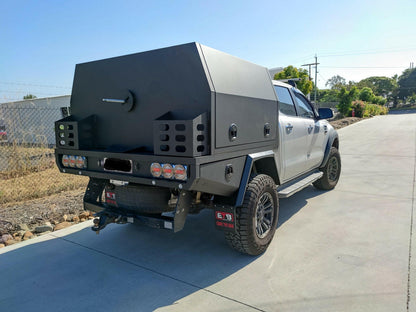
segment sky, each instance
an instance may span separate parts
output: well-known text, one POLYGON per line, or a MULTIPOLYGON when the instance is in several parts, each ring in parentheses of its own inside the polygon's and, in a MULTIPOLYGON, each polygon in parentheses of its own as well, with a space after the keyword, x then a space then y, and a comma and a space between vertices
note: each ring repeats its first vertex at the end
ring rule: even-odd
POLYGON ((209 1, 161 0, 141 1, 125 0, 112 1, 16 0, 1 0, 0 5, 0 103, 22 99, 25 94, 33 94, 39 97, 65 95, 71 93, 75 64, 196 41, 219 50, 268 68, 294 66, 315 62, 315 54, 318 62, 318 88, 325 88, 326 81, 334 75, 340 75, 348 81, 357 81, 372 76, 387 76, 400 75, 412 62, 416 63, 416 0, 392 0, 283 1, 277 0, 253 1, 213 0, 209 1))

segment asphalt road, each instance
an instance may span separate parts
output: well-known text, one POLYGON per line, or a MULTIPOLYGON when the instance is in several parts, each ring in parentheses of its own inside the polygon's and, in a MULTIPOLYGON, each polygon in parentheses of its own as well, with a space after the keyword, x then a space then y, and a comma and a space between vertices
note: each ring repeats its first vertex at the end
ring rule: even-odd
POLYGON ((112 225, 97 236, 88 228, 89 222, 43 236, 27 242, 0 249, 0 311, 249 311, 416 311, 416 225, 412 221, 415 207, 416 113, 376 117, 339 130, 343 166, 341 179, 336 189, 328 192, 318 191, 310 187, 288 199, 281 200, 279 223, 275 238, 265 254, 255 258, 239 254, 228 248, 221 232, 215 231, 211 210, 190 217, 183 231, 176 234, 132 225, 112 225))

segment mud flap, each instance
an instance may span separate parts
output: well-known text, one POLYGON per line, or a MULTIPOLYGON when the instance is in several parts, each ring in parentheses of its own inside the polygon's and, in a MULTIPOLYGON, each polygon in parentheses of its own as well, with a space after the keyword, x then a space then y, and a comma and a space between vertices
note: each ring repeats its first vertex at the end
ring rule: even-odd
MULTIPOLYGON (((182 190, 179 195, 175 210, 173 212, 167 213, 163 213, 162 216, 172 218, 173 220, 172 224, 170 229, 171 229, 175 232, 177 232, 183 229, 189 210, 192 200, 191 192, 182 190)), ((165 220, 165 228, 170 228, 167 226, 167 222, 165 220)))
POLYGON ((236 207, 226 205, 228 206, 215 206, 215 222, 216 228, 227 232, 235 232, 236 207))
POLYGON ((100 179, 94 178, 90 178, 84 197, 83 201, 84 203, 84 210, 88 210, 96 212, 98 212, 103 209, 97 209, 97 203, 102 203, 101 200, 101 196, 104 189, 105 185, 107 182, 107 180, 100 179))

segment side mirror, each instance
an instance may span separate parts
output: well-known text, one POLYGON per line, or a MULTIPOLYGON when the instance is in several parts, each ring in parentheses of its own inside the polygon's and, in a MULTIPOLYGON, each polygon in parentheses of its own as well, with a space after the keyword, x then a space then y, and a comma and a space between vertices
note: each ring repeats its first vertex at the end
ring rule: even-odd
POLYGON ((332 109, 328 108, 320 108, 318 109, 319 119, 329 119, 333 117, 333 113, 332 109))

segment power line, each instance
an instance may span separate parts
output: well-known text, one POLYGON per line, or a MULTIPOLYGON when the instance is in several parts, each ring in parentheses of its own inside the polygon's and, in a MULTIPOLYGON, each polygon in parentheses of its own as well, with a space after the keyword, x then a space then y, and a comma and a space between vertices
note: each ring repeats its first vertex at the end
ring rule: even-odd
POLYGON ((407 51, 412 51, 416 50, 416 47, 407 47, 409 48, 399 49, 379 49, 363 50, 349 51, 334 53, 324 53, 320 54, 320 57, 331 57, 342 56, 355 55, 376 54, 393 53, 407 51))
MULTIPOLYGON (((29 91, 25 91, 9 90, 0 90, 0 92, 8 93, 21 94, 25 94, 30 93, 29 91)), ((31 93, 36 93, 38 95, 55 95, 59 96, 64 94, 49 93, 47 92, 33 92, 31 93)))
POLYGON ((406 66, 395 66, 397 67, 391 66, 322 66, 320 67, 327 68, 343 68, 360 69, 399 69, 406 68, 406 66))
POLYGON ((34 84, 30 83, 16 82, 10 82, 0 81, 0 84, 15 85, 23 86, 38 87, 53 88, 70 89, 72 88, 70 87, 62 86, 50 85, 34 84))

